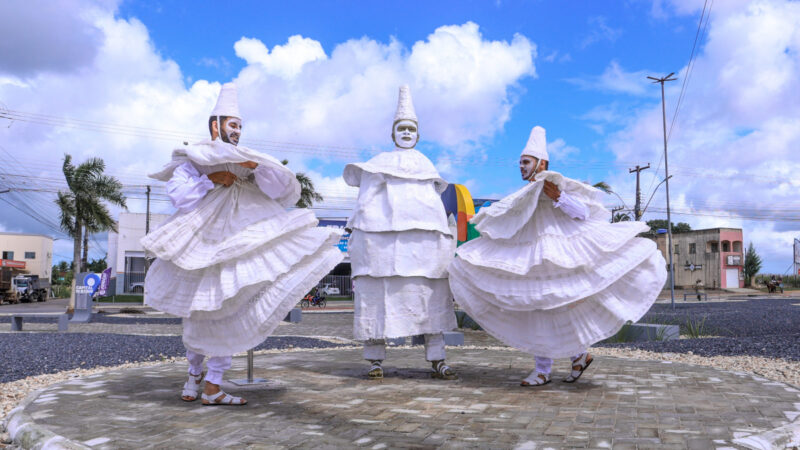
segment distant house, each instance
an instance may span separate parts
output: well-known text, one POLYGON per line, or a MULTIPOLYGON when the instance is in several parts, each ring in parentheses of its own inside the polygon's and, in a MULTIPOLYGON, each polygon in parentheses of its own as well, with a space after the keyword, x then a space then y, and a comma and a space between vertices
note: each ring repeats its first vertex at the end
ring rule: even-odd
MULTIPOLYGON (((743 246, 743 233, 741 228, 714 228, 673 234, 673 260, 675 272, 675 288, 692 288, 699 278, 707 289, 726 288, 740 288, 744 286, 743 265, 744 261, 743 246)), ((669 264, 669 256, 667 252, 667 233, 660 233, 655 239, 658 247, 669 264)))
POLYGON ((37 275, 41 278, 51 280, 52 257, 54 238, 46 235, 18 233, 0 232, 0 265, 13 268, 22 273, 37 275))

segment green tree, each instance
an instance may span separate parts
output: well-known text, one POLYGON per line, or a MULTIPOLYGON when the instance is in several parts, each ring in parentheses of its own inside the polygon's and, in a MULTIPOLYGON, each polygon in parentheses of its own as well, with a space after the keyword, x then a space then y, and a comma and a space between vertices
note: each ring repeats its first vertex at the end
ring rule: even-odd
MULTIPOLYGON (((73 165, 70 154, 65 154, 62 168, 69 191, 59 191, 56 202, 60 210, 61 228, 73 238, 73 274, 81 271, 81 260, 82 236, 93 230, 111 230, 116 231, 116 225, 103 201, 108 202, 126 208, 125 198, 122 192, 122 184, 113 177, 104 174, 105 164, 101 158, 91 158, 77 166, 73 165)), ((74 294, 71 298, 68 310, 74 310, 74 294)))
POLYGON ((760 270, 762 266, 762 261, 759 255, 757 253, 751 240, 745 255, 743 270, 745 279, 745 285, 750 287, 753 278, 760 270))
MULTIPOLYGON (((667 221, 663 219, 655 219, 645 222, 650 228, 650 234, 656 234, 658 229, 667 229, 667 221)), ((691 231, 691 227, 688 223, 680 222, 678 224, 672 223, 672 230, 673 234, 683 233, 691 231)))
MULTIPOLYGON (((296 178, 301 187, 301 195, 295 206, 299 208, 310 208, 316 202, 320 202, 324 200, 323 196, 316 191, 312 180, 305 173, 300 172, 296 173, 296 178)), ((281 161, 283 165, 287 165, 289 161, 285 159, 281 161)))
POLYGON ((631 219, 630 215, 626 213, 616 213, 613 218, 612 223, 628 221, 632 220, 631 219))
POLYGON ((97 260, 93 259, 92 261, 88 263, 87 267, 89 272, 100 273, 108 267, 105 256, 101 259, 97 260))

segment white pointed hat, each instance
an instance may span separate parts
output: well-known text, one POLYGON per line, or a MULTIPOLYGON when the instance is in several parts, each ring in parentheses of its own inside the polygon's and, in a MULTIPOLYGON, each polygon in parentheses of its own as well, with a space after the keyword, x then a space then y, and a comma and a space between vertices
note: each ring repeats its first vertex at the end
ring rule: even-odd
POLYGON ((397 108, 393 123, 397 123, 400 120, 411 120, 418 124, 418 122, 408 85, 402 85, 399 89, 399 95, 397 108))
POLYGON ((222 85, 216 105, 210 115, 211 117, 220 116, 235 117, 241 119, 241 115, 239 111, 238 102, 238 96, 236 87, 234 83, 226 83, 222 85))
POLYGON ((520 156, 528 155, 529 156, 534 157, 540 160, 549 160, 546 144, 546 133, 544 128, 540 126, 535 126, 532 130, 528 141, 520 156))

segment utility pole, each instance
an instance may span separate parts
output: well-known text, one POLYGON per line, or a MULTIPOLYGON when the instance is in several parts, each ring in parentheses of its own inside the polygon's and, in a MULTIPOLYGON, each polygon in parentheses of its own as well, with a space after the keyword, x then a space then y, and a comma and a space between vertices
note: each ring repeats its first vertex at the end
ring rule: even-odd
POLYGON ((670 282, 671 296, 671 305, 673 309, 675 308, 674 287, 674 275, 673 252, 674 250, 672 236, 672 226, 670 210, 669 189, 668 157, 667 146, 666 118, 665 105, 664 83, 668 81, 674 81, 678 78, 670 78, 674 75, 674 71, 665 77, 658 78, 647 76, 648 79, 655 80, 652 82, 661 84, 662 104, 662 114, 663 132, 664 154, 666 199, 668 234, 668 240, 667 251, 669 255, 670 282))
POLYGON ((150 221, 150 198, 151 188, 148 184, 146 187, 146 216, 145 233, 149 235, 150 221))
POLYGON ((629 173, 636 173, 636 196, 634 212, 634 220, 639 221, 642 215, 641 208, 641 203, 640 180, 640 172, 650 168, 649 162, 646 167, 641 167, 638 165, 633 169, 629 169, 629 173))

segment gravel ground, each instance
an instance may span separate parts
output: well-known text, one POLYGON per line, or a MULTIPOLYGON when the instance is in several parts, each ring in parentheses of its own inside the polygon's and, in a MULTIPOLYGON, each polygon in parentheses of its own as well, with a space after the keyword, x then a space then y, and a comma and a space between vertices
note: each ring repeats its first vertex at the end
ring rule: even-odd
MULTIPOLYGON (((185 349, 180 336, 149 336, 100 333, 6 333, 0 339, 0 355, 3 355, 3 369, 0 373, 0 384, 32 376, 79 368, 90 368, 104 366, 113 366, 126 363, 150 361, 161 361, 167 358, 185 355, 185 349)), ((303 337, 272 337, 267 338, 256 350, 269 349, 310 348, 329 348, 343 345, 318 339, 303 337)))
POLYGON ((674 311, 669 304, 655 304, 640 322, 681 325, 681 336, 691 335, 690 328, 696 329, 702 338, 661 341, 596 344, 598 347, 639 349, 654 352, 664 352, 690 354, 703 357, 722 356, 752 356, 768 358, 779 358, 790 361, 800 361, 800 307, 797 299, 776 299, 756 299, 738 302, 698 303, 677 303, 674 311))

